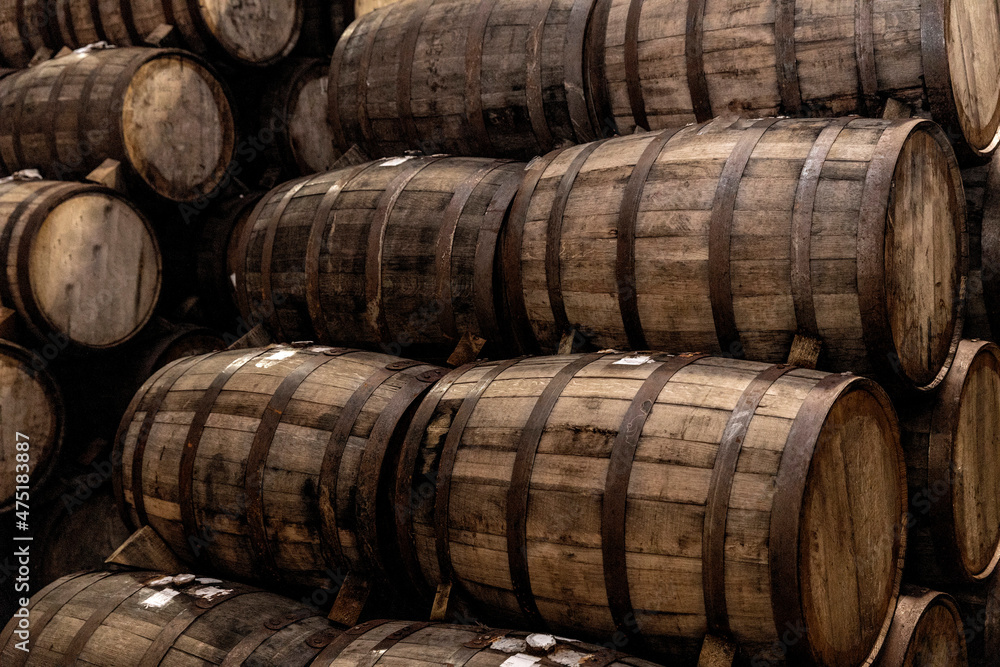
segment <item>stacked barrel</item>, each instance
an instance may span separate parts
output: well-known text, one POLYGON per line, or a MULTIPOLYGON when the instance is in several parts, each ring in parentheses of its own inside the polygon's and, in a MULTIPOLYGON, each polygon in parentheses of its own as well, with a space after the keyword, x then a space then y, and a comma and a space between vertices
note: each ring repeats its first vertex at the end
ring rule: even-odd
POLYGON ((14 323, 0 333, 4 403, 0 537, 11 533, 26 488, 51 504, 33 539, 43 561, 0 638, 0 661, 13 664, 524 665, 997 665, 1000 648, 1000 303, 994 303, 1000 259, 1000 2, 994 0, 790 1, 575 0, 227 1, 209 3, 12 1, 0 9, 0 65, 0 117, 0 251, 7 259, 0 296, 14 323), (18 442, 31 431, 31 473, 21 480, 18 442))

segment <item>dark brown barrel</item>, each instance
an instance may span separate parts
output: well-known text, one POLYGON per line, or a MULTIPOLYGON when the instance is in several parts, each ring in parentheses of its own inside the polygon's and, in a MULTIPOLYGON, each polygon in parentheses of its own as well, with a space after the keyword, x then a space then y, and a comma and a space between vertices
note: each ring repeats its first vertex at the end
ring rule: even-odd
POLYGON ((42 357, 8 341, 0 340, 0 403, 3 407, 0 423, 0 438, 4 444, 0 451, 0 468, 4 473, 0 479, 0 517, 12 527, 15 518, 5 513, 14 509, 20 487, 27 487, 28 494, 22 493, 20 499, 24 504, 16 509, 30 511, 32 496, 42 489, 58 462, 63 440, 65 416, 61 391, 54 380, 45 369, 47 364, 42 357))
POLYGON ((969 272, 966 321, 964 332, 965 337, 995 340, 1000 334, 1000 157, 995 157, 989 164, 963 170, 962 175, 965 188, 968 214, 969 258, 969 272))
POLYGON ((294 53, 299 56, 323 58, 328 62, 341 35, 354 18, 354 0, 302 0, 304 17, 302 27, 294 53))
POLYGON ((821 368, 875 374, 887 384, 931 389, 942 380, 961 334, 966 263, 965 210, 960 175, 951 147, 941 129, 929 121, 764 119, 735 121, 731 118, 686 128, 623 137, 552 152, 528 168, 503 234, 503 270, 510 315, 526 351, 554 351, 563 333, 574 328, 599 348, 659 349, 669 352, 703 350, 773 362, 784 361, 796 332, 822 340, 821 368))
POLYGON ((703 0, 601 0, 590 29, 599 67, 603 70, 593 93, 603 113, 622 134, 630 134, 636 126, 659 129, 706 121, 717 115, 734 112, 754 117, 781 115, 880 115, 885 100, 892 97, 931 111, 935 121, 955 131, 957 141, 968 154, 990 154, 1000 139, 1000 9, 995 2, 976 0, 904 0, 801 3, 785 0, 764 0, 749 7, 739 0, 707 3, 703 0))
POLYGON ((397 155, 408 149, 422 149, 426 154, 445 153, 526 159, 559 146, 598 138, 584 89, 583 59, 586 27, 595 0, 525 0, 518 2, 450 0, 424 0, 395 3, 358 18, 346 31, 335 49, 330 76, 330 119, 341 149, 357 144, 373 156, 397 155))
POLYGON ((64 46, 78 48, 102 40, 118 46, 145 46, 147 38, 162 25, 174 26, 174 36, 189 50, 206 55, 219 56, 243 65, 263 66, 273 64, 288 55, 296 45, 302 25, 303 11, 301 0, 235 2, 181 2, 177 0, 10 0, 0 5, 0 54, 7 63, 16 67, 25 67, 39 48, 45 47, 55 51, 64 46))
POLYGON ((213 204, 202 217, 203 222, 195 252, 196 270, 199 293, 205 314, 212 320, 227 328, 235 325, 238 314, 235 289, 238 245, 244 228, 254 208, 264 193, 259 191, 223 199, 213 204))
POLYGON ((907 562, 907 576, 923 585, 946 586, 951 583, 981 581, 991 576, 1000 558, 1000 495, 995 491, 1000 485, 1000 348, 991 342, 963 340, 960 344, 952 367, 938 391, 931 396, 899 402, 903 444, 907 460, 907 477, 912 517, 907 562))
POLYGON ((489 159, 420 157, 386 159, 293 181, 274 189, 260 202, 246 228, 236 273, 241 312, 248 321, 261 321, 284 341, 309 340, 366 347, 379 346, 388 352, 419 358, 447 358, 464 332, 470 332, 494 342, 501 338, 494 264, 497 236, 523 172, 523 164, 489 159))
POLYGON ((972 667, 992 667, 996 661, 996 656, 1000 655, 1000 580, 995 574, 990 579, 963 586, 948 586, 948 593, 953 596, 959 605, 965 630, 964 634, 968 651, 969 663, 972 667))
POLYGON ((289 582, 306 586, 330 586, 330 571, 369 571, 378 568, 388 556, 381 553, 377 533, 388 520, 378 496, 384 458, 396 431, 404 426, 412 405, 442 373, 437 368, 384 355, 341 348, 281 347, 239 350, 183 359, 164 368, 139 390, 123 419, 116 442, 116 491, 129 526, 150 525, 182 559, 201 560, 221 572, 244 578, 289 582))
POLYGON ((56 353, 42 355, 49 361, 68 347, 76 351, 114 348, 134 337, 150 319, 160 293, 162 268, 159 247, 151 225, 135 206, 113 191, 96 185, 15 178, 0 182, 0 254, 7 268, 0 276, 0 301, 17 310, 29 331, 46 345, 57 347, 56 353))
POLYGON ((954 600, 948 594, 922 589, 905 589, 899 599, 891 627, 881 654, 874 667, 965 667, 969 664, 965 640, 965 633, 960 611, 954 600))
POLYGON ((869 379, 738 360, 692 355, 593 353, 473 364, 448 373, 421 402, 402 445, 396 488, 398 546, 415 584, 429 593, 448 580, 503 622, 606 638, 619 633, 644 650, 688 664, 696 659, 706 632, 731 636, 751 655, 767 661, 788 650, 795 664, 863 665, 879 648, 891 618, 900 579, 905 538, 905 467, 894 413, 885 393, 869 379), (780 643, 790 630, 796 639, 792 645, 780 643))
POLYGON ((281 164, 290 176, 313 174, 330 170, 342 153, 334 145, 333 131, 328 119, 328 78, 329 64, 326 59, 294 59, 281 64, 269 76, 260 109, 259 126, 266 133, 274 133, 272 142, 262 141, 270 149, 267 154, 272 164, 281 164))
POLYGON ((50 179, 82 178, 108 158, 122 162, 130 187, 177 201, 191 201, 212 191, 221 181, 234 152, 234 124, 228 98, 217 78, 199 58, 181 50, 141 48, 115 48, 78 51, 0 79, 0 157, 8 172, 35 167, 50 179))
MULTIPOLYGON (((149 572, 91 572, 65 577, 32 598, 28 622, 31 628, 30 664, 83 664, 104 667, 169 665, 179 662, 237 667, 241 665, 280 665, 284 667, 399 667, 418 664, 424 667, 509 667, 516 658, 518 665, 591 665, 597 667, 654 667, 658 665, 608 649, 560 637, 474 625, 447 625, 434 623, 376 619, 346 630, 335 626, 316 610, 281 596, 240 584, 199 577, 187 585, 170 582, 175 575, 149 572)), ((0 634, 0 656, 5 666, 25 665, 29 654, 17 649, 16 618, 0 634)))
POLYGON ((321 650, 309 641, 320 634, 338 636, 342 631, 331 633, 330 624, 318 610, 307 608, 300 602, 242 584, 199 577, 181 585, 170 580, 176 573, 93 571, 76 573, 62 578, 32 596, 29 611, 30 638, 25 646, 31 653, 19 650, 18 619, 13 619, 0 634, 0 660, 5 666, 82 664, 103 667, 131 666, 148 667, 181 662, 230 666, 244 664, 236 655, 249 659, 247 664, 295 666, 308 666, 321 650))

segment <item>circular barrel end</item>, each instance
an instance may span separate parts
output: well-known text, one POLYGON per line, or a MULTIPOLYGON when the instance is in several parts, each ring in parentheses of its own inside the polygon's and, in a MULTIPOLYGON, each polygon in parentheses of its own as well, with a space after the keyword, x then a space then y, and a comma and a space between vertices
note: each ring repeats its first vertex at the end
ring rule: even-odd
POLYGON ((967 263, 967 244, 964 239, 965 205, 961 176, 952 151, 943 132, 930 122, 898 126, 897 131, 909 131, 897 156, 888 199, 884 246, 885 298, 895 358, 889 364, 914 387, 930 389, 942 380, 958 342, 964 308, 964 276, 967 263))
POLYGON ((170 51, 143 63, 134 74, 124 96, 122 125, 125 148, 135 172, 157 195, 178 202, 190 202, 213 192, 223 179, 235 151, 234 119, 228 98, 222 86, 212 73, 197 60, 181 52, 170 51))
POLYGON ((136 208, 119 195, 101 188, 84 188, 70 194, 47 212, 32 240, 29 255, 29 280, 34 300, 47 325, 78 347, 86 349, 104 349, 118 346, 135 336, 151 318, 160 293, 162 268, 159 248, 151 226, 136 208))
POLYGON ((980 155, 990 154, 1000 142, 1000 77, 996 76, 1000 68, 1000 6, 997 2, 980 0, 949 0, 945 18, 945 35, 950 80, 958 124, 970 149, 980 155))
POLYGON ((203 1, 199 3, 200 14, 208 33, 212 35, 227 55, 242 64, 256 66, 270 65, 287 56, 297 44, 302 27, 304 12, 301 0, 247 0, 237 3, 219 0, 203 1))
MULTIPOLYGON (((798 619, 781 619, 788 611, 776 606, 779 626, 781 635, 799 628, 800 646, 817 665, 865 664, 881 645, 887 631, 899 589, 905 544, 906 489, 904 459, 895 415, 885 391, 869 380, 831 376, 826 385, 814 389, 789 436, 789 446, 797 449, 793 455, 786 451, 781 464, 785 473, 795 466, 793 459, 804 460, 802 449, 813 447, 811 459, 799 477, 779 474, 779 493, 802 490, 800 510, 790 537, 797 544, 795 562, 781 567, 787 577, 797 570, 797 590, 789 590, 789 597, 800 602, 801 614, 798 619)), ((775 513, 784 513, 776 496, 775 513)), ((772 584, 780 588, 788 584, 777 581, 772 584)))
POLYGON ((968 660, 962 617, 956 604, 949 595, 921 589, 911 589, 900 597, 889 633, 882 651, 875 663, 875 667, 912 667, 924 665, 938 667, 966 667, 968 660))

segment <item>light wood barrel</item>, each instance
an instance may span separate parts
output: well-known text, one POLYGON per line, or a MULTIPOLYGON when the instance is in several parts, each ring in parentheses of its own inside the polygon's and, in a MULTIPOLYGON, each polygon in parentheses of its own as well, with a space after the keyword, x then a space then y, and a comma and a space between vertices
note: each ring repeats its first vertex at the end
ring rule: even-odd
POLYGON ((706 632, 732 636, 747 651, 771 660, 774 646, 790 628, 801 628, 789 650, 796 663, 836 666, 864 664, 880 644, 891 618, 902 565, 906 508, 904 462, 894 413, 884 392, 872 380, 747 361, 692 355, 594 353, 473 364, 448 373, 419 405, 402 446, 396 488, 398 546, 414 583, 429 593, 447 580, 504 621, 605 638, 619 632, 652 653, 688 661, 696 657, 706 632))
POLYGON ((894 98, 931 111, 936 122, 954 129, 957 141, 971 154, 988 154, 996 148, 1000 135, 1000 9, 992 0, 890 0, 880 3, 839 0, 817 3, 771 0, 754 3, 752 10, 736 0, 707 3, 703 0, 601 0, 590 28, 597 62, 593 66, 596 104, 622 134, 630 134, 636 126, 654 129, 680 126, 730 112, 745 113, 752 117, 780 115, 880 115, 885 98, 894 98))
POLYGON ((259 126, 274 133, 274 141, 265 143, 273 151, 272 162, 281 164, 291 176, 314 174, 331 170, 342 152, 335 147, 333 132, 328 119, 328 78, 329 64, 326 60, 312 59, 295 59, 282 64, 270 75, 260 108, 259 126))
POLYGON ((595 0, 468 1, 464 0, 423 0, 395 3, 358 18, 341 37, 333 56, 330 74, 330 120, 342 151, 356 143, 373 157, 402 154, 407 149, 419 149, 428 154, 444 153, 526 159, 556 147, 598 138, 584 90, 583 58, 586 26, 595 0))
POLYGON ((938 391, 933 396, 899 402, 903 446, 906 453, 912 522, 908 547, 907 568, 909 577, 924 585, 945 586, 950 583, 984 580, 992 574, 1000 557, 1000 446, 1000 348, 991 342, 966 340, 961 342, 952 367, 938 391))
POLYGON ((57 51, 62 47, 78 48, 102 40, 118 46, 145 46, 147 37, 163 24, 175 27, 175 36, 190 50, 201 54, 222 57, 239 64, 260 66, 273 64, 288 55, 296 45, 303 22, 303 8, 300 0, 258 0, 237 3, 221 0, 192 3, 175 0, 11 0, 0 5, 0 54, 7 63, 16 67, 25 67, 38 49, 44 47, 57 51))
POLYGON ((384 457, 391 440, 413 404, 442 373, 434 367, 379 354, 336 348, 273 347, 265 349, 240 350, 184 359, 165 367, 139 390, 125 414, 116 441, 116 492, 130 527, 150 525, 180 557, 194 561, 200 558, 219 571, 243 578, 278 580, 306 586, 328 586, 330 570, 369 571, 383 562, 376 533, 385 522, 376 503, 384 457))
POLYGON ((941 381, 960 338, 966 264, 964 197, 955 158, 941 129, 926 120, 891 121, 845 118, 833 120, 718 120, 705 125, 612 139, 550 153, 530 166, 511 210, 502 245, 504 281, 512 319, 525 352, 554 351, 563 333, 575 328, 598 348, 656 349, 671 352, 705 350, 773 362, 785 360, 794 335, 801 333, 823 341, 822 368, 876 375, 886 383, 929 389, 941 381))
POLYGON ((221 181, 234 152, 234 125, 229 102, 220 82, 200 59, 179 49, 121 48, 76 52, 0 79, 0 156, 8 172, 37 167, 47 178, 82 178, 109 157, 123 163, 130 186, 176 201, 191 201, 212 191, 221 181))
POLYGON ((161 259, 158 245, 150 223, 130 202, 107 188, 87 184, 36 180, 9 180, 0 184, 0 253, 7 267, 0 277, 0 300, 17 310, 31 332, 46 344, 57 344, 60 352, 68 346, 76 351, 115 348, 135 336, 149 320, 156 305, 161 285, 161 259))
POLYGON ((390 353, 419 358, 446 358, 466 331, 493 341, 501 340, 498 297, 493 266, 498 233, 523 172, 523 164, 489 159, 421 157, 385 159, 290 182, 271 191, 258 205, 245 231, 238 256, 247 260, 237 266, 237 290, 245 319, 263 322, 282 339, 381 347, 390 353))
POLYGON ((0 480, 0 514, 5 522, 13 524, 14 518, 4 513, 15 508, 17 486, 29 486, 29 495, 34 495, 42 488, 57 464, 62 445, 65 416, 61 390, 35 354, 9 341, 0 340, 0 397, 3 411, 0 423, 0 470, 5 471, 0 480), (17 467, 25 461, 17 459, 19 442, 27 442, 28 469, 17 467), (27 475, 27 481, 18 478, 22 473, 27 475))
POLYGON ((905 589, 898 602, 894 618, 886 642, 874 667, 965 667, 969 664, 968 660, 961 614, 954 600, 948 594, 922 589, 905 589))
POLYGON ((98 571, 77 573, 60 579, 32 596, 29 615, 30 631, 29 653, 18 649, 17 617, 0 632, 0 661, 7 667, 77 664, 110 667, 125 665, 148 667, 173 664, 240 665, 244 656, 249 664, 307 666, 321 650, 308 642, 313 637, 335 638, 343 632, 330 633, 330 622, 299 602, 243 584, 207 579, 205 584, 194 578, 189 584, 162 584, 158 581, 179 573, 164 574, 144 571, 98 571))
POLYGON ((966 319, 964 333, 965 337, 995 340, 1000 334, 1000 157, 996 157, 988 164, 963 170, 962 175, 967 199, 969 248, 969 272, 966 319))
POLYGON ((428 667, 509 667, 519 654, 519 664, 596 665, 602 667, 658 667, 653 663, 571 639, 509 630, 496 630, 479 625, 453 625, 393 620, 373 620, 346 630, 335 626, 318 612, 288 598, 233 582, 174 584, 159 583, 171 574, 141 572, 85 572, 65 577, 33 597, 30 610, 31 654, 16 650, 15 619, 0 634, 0 656, 5 666, 81 664, 103 667, 191 664, 236 667, 240 665, 280 665, 284 667, 398 667, 417 664, 428 667), (534 648, 542 639, 547 648, 534 648))

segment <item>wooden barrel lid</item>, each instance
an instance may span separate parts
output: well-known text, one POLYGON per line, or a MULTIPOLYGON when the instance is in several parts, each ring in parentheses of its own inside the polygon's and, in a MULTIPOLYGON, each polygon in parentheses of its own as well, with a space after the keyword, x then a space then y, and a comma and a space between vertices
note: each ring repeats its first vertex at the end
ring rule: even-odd
POLYGON ((302 76, 301 83, 293 89, 288 109, 288 134, 295 159, 303 174, 330 171, 341 154, 336 148, 333 131, 328 119, 328 64, 318 62, 316 67, 312 67, 302 76))
POLYGON ((945 18, 948 66, 950 71, 950 81, 959 124, 967 142, 976 152, 987 153, 993 150, 1000 141, 1000 78, 997 74, 1000 69, 1000 6, 995 2, 979 0, 949 0, 945 18))
POLYGON ((883 650, 875 667, 964 667, 968 664, 967 651, 961 614, 953 599, 948 595, 923 589, 908 589, 899 599, 894 619, 883 650))
POLYGON ((214 190, 222 179, 234 153, 234 123, 229 100, 219 81, 196 59, 180 52, 170 51, 145 62, 134 74, 125 93, 122 124, 125 149, 136 172, 157 194, 175 201, 191 201, 214 190))
POLYGON ((288 55, 296 45, 302 25, 303 15, 302 3, 298 0, 246 0, 236 3, 231 0, 201 0, 198 4, 202 18, 208 30, 230 56, 247 64, 256 65, 268 65, 288 55))
MULTIPOLYGON (((889 143, 896 141, 891 135, 903 136, 901 150, 891 158, 895 164, 889 192, 882 201, 888 201, 884 247, 884 290, 893 347, 900 372, 917 386, 932 387, 943 378, 960 337, 964 298, 962 279, 967 261, 967 243, 964 239, 965 205, 961 176, 953 153, 943 132, 931 123, 909 121, 888 131, 882 138, 889 143)), ((883 168, 877 156, 871 170, 883 168)), ((859 275, 868 268, 861 265, 859 275)))
POLYGON ((0 468, 5 473, 0 476, 0 512, 13 508, 15 489, 18 485, 16 475, 16 442, 25 440, 16 435, 20 433, 28 437, 30 462, 29 486, 35 489, 42 484, 50 471, 61 446, 63 435, 63 404, 59 389, 48 373, 33 366, 34 355, 27 350, 7 341, 0 340, 0 404, 2 411, 0 426, 0 468))
POLYGON ((161 261, 158 244, 149 223, 130 203, 118 195, 99 187, 72 194, 49 210, 32 239, 29 257, 29 280, 33 297, 42 316, 53 329, 64 333, 77 345, 97 349, 113 347, 130 339, 148 322, 156 305, 161 286, 161 261))
POLYGON ((790 432, 778 475, 771 530, 771 564, 775 620, 781 634, 789 628, 809 628, 795 649, 820 665, 862 665, 877 651, 888 628, 900 582, 905 542, 906 487, 904 458, 900 444, 898 425, 887 395, 873 382, 848 376, 830 376, 810 392, 790 432))

